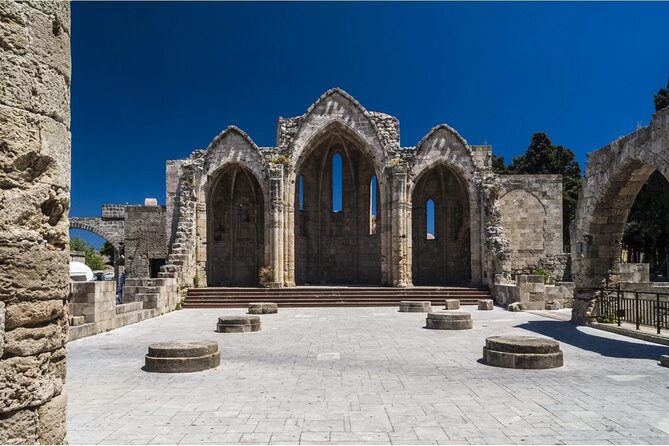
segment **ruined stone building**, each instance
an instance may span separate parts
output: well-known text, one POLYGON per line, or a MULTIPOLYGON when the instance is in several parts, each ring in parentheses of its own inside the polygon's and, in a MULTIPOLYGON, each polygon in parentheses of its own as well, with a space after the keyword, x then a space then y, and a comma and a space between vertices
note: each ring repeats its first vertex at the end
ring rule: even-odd
POLYGON ((170 247, 164 275, 180 278, 184 283, 202 286, 257 286, 260 268, 270 267, 275 286, 324 285, 369 285, 403 287, 426 285, 490 285, 497 274, 505 278, 543 268, 560 281, 565 267, 562 234, 562 182, 560 175, 496 175, 491 169, 491 146, 470 144, 452 128, 444 124, 436 126, 414 146, 401 147, 398 119, 384 113, 368 111, 345 91, 335 88, 324 93, 302 116, 278 119, 276 146, 259 148, 247 134, 232 125, 212 140, 206 150, 197 150, 187 159, 167 162, 167 237, 170 247))

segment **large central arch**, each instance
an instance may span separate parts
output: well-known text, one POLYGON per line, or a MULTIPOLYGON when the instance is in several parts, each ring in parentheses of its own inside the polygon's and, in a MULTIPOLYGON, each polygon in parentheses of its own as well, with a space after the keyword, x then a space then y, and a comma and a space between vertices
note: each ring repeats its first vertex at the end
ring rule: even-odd
POLYGON ((208 192, 207 203, 207 276, 209 286, 258 286, 258 273, 264 262, 264 218, 265 200, 258 180, 250 170, 238 164, 230 164, 219 171, 215 176, 208 192))
MULTIPOLYGON (((375 192, 377 173, 370 157, 363 149, 364 145, 359 139, 334 125, 320 135, 296 166, 295 211, 295 277, 297 285, 316 284, 340 284, 379 285, 381 281, 381 238, 380 223, 382 202, 380 193, 375 192), (333 209, 333 191, 338 190, 333 184, 334 180, 341 181, 341 209, 333 209), (377 193, 375 219, 372 226, 370 220, 370 202, 372 193, 377 193), (337 155, 341 158, 341 180, 333 175, 333 161, 337 155)), ((378 183, 379 192, 383 185, 378 183)))

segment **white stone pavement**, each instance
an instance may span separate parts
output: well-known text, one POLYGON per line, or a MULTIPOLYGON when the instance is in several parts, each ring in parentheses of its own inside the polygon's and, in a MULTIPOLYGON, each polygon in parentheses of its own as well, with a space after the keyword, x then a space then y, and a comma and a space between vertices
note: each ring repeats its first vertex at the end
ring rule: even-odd
POLYGON ((272 444, 360 443, 427 444, 652 444, 669 443, 669 369, 656 365, 660 354, 669 354, 669 348, 525 313, 482 311, 467 305, 474 318, 475 329, 455 332, 424 329, 425 313, 398 313, 396 308, 360 308, 280 309, 279 315, 262 315, 263 332, 242 334, 220 334, 213 331, 219 314, 243 314, 243 310, 184 310, 68 344, 68 436, 71 444, 93 443, 154 444, 243 443, 272 444), (486 336, 504 334, 535 334, 560 340, 565 360, 564 368, 540 371, 511 370, 491 367, 478 363, 486 336), (149 342, 183 339, 211 339, 219 341, 223 363, 216 369, 190 374, 152 374, 141 370, 149 342))

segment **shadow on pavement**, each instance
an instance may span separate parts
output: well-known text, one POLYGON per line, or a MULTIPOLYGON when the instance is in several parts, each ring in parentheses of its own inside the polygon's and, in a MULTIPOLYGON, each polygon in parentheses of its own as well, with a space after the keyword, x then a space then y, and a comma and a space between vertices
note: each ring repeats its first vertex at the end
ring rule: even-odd
POLYGON ((517 327, 549 337, 566 344, 602 355, 610 357, 640 359, 650 359, 658 361, 661 355, 669 355, 669 347, 655 344, 645 344, 640 341, 629 341, 607 338, 605 332, 601 332, 601 336, 582 331, 582 327, 571 322, 552 321, 531 321, 515 326, 517 327))

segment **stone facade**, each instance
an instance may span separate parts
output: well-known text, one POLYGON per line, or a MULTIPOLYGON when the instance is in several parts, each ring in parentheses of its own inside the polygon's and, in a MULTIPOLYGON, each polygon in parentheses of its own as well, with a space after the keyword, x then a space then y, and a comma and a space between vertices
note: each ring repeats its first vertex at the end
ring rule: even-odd
POLYGON ((70 9, 69 2, 19 2, 8 0, 0 3, 0 190, 0 344, 0 443, 61 443, 65 441, 65 343, 67 336, 67 310, 69 243, 67 216, 70 204, 70 9))
POLYGON ((651 124, 617 140, 605 147, 589 154, 583 188, 580 193, 575 218, 571 230, 572 275, 576 286, 573 320, 579 323, 591 322, 596 318, 598 310, 597 299, 602 288, 616 286, 620 281, 621 239, 630 209, 640 189, 656 169, 669 179, 669 107, 654 114, 651 124))
POLYGON ((157 278, 161 267, 167 261, 166 218, 166 209, 161 206, 125 206, 125 232, 124 241, 125 273, 128 278, 157 278))
POLYGON ((502 224, 509 242, 511 253, 511 269, 513 275, 530 275, 540 269, 550 273, 552 282, 564 280, 567 255, 563 254, 563 228, 562 177, 558 175, 505 175, 500 177, 501 181, 500 205, 502 213, 502 224))
POLYGON ((471 146, 454 130, 445 124, 433 128, 416 146, 400 147, 398 119, 386 114, 368 111, 341 89, 331 89, 320 98, 301 117, 279 118, 276 147, 258 147, 245 132, 231 126, 215 138, 205 151, 197 150, 187 159, 167 162, 167 237, 170 255, 161 276, 174 277, 187 286, 257 286, 259 269, 270 266, 275 286, 318 284, 359 284, 403 287, 415 285, 492 285, 496 276, 508 278, 535 268, 547 269, 558 281, 563 275, 561 180, 555 176, 498 176, 491 169, 491 146, 471 146), (341 209, 336 208, 333 181, 338 156, 341 160, 341 209), (427 207, 434 207, 434 233, 428 234, 427 207), (513 216, 510 211, 514 206, 523 208, 513 216))

